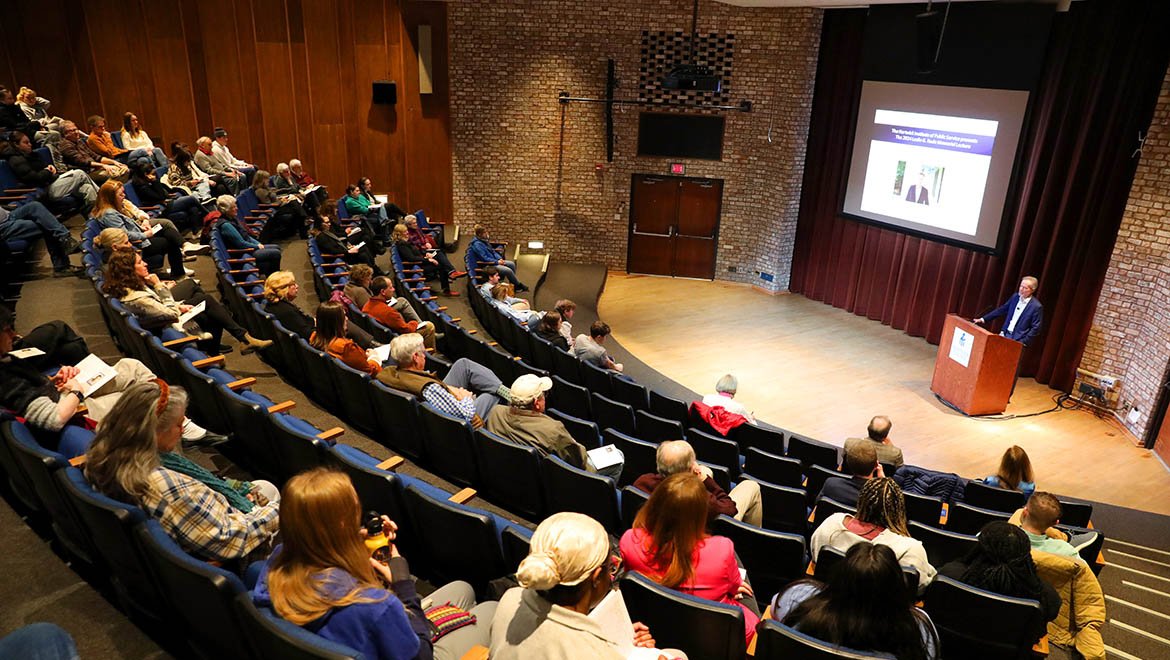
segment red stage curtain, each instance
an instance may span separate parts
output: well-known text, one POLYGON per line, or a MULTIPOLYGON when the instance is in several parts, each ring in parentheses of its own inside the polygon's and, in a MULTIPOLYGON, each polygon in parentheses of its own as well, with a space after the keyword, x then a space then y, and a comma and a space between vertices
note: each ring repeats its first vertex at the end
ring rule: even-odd
POLYGON ((792 270, 791 290, 938 343, 947 312, 977 317, 1013 294, 1022 275, 1036 275, 1040 281, 1038 296, 1045 308, 1043 333, 1023 355, 1023 373, 1059 389, 1070 390, 1084 348, 1137 163, 1137 135, 1147 131, 1170 55, 1170 2, 1087 0, 1056 14, 1045 63, 1021 139, 1022 156, 1015 186, 1006 203, 1012 231, 1002 256, 993 257, 845 219, 839 215, 860 88, 861 43, 866 10, 829 10, 825 16, 792 270))

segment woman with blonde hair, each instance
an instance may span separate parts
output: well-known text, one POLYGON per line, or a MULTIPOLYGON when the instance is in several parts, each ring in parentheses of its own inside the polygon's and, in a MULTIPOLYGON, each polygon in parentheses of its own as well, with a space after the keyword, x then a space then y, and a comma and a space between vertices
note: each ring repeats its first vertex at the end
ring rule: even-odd
POLYGON ((160 453, 174 452, 179 446, 188 398, 186 391, 157 379, 127 388, 103 420, 86 454, 84 474, 94 489, 114 499, 140 507, 187 551, 202 559, 222 561, 243 559, 254 553, 264 553, 277 531, 279 510, 275 500, 260 505, 258 497, 250 511, 245 512, 233 507, 227 496, 194 477, 168 468, 160 460, 160 453))
POLYGON ((178 280, 195 272, 184 268, 183 242, 177 231, 169 221, 152 226, 149 221, 137 220, 130 216, 132 205, 127 205, 123 184, 114 180, 108 180, 99 189, 96 203, 90 215, 103 227, 122 229, 131 241, 139 241, 139 249, 148 257, 158 254, 166 255, 169 262, 171 279, 178 280))
POLYGON ((831 546, 844 552, 855 544, 867 542, 888 546, 893 550, 900 565, 913 567, 917 570, 919 582, 918 592, 922 593, 935 577, 937 571, 929 562, 922 542, 910 536, 906 520, 905 499, 901 489, 895 481, 889 477, 869 478, 859 492, 856 514, 836 513, 826 518, 814 532, 810 540, 811 555, 814 562, 822 547, 831 546))
MULTIPOLYGON (((537 527, 530 541, 530 552, 518 567, 516 576, 520 586, 507 591, 500 600, 491 628, 490 657, 494 660, 526 660, 530 658, 549 660, 567 660, 581 658, 616 660, 623 658, 616 641, 605 638, 598 622, 587 615, 613 590, 613 580, 619 566, 618 559, 611 555, 608 534, 597 521, 581 513, 561 512, 548 517, 537 527)), ((633 623, 635 646, 653 648, 656 644, 645 625, 633 623)))
POLYGON ((760 618, 759 609, 750 586, 741 573, 736 559, 733 541, 725 537, 707 534, 709 492, 698 476, 688 471, 669 476, 654 489, 648 501, 640 510, 631 529, 621 536, 620 547, 626 569, 639 572, 663 586, 717 602, 736 605, 743 609, 746 640, 751 641, 760 618))
MULTIPOLYGON (((48 99, 37 96, 35 91, 27 87, 20 87, 16 95, 16 105, 21 110, 30 122, 35 122, 40 128, 33 137, 38 145, 51 145, 54 150, 64 132, 64 119, 50 114, 49 109, 51 103, 48 99)), ((53 159, 57 161, 57 155, 53 159)))
POLYGON ((986 477, 982 483, 995 487, 1021 491, 1026 498, 1031 496, 1036 487, 1033 469, 1028 456, 1021 447, 1014 445, 1004 452, 996 474, 986 477))
POLYGON ((373 559, 366 545, 360 501, 347 475, 321 467, 297 474, 287 482, 282 492, 280 529, 281 540, 261 574, 252 595, 257 607, 273 609, 277 616, 339 644, 350 647, 371 660, 403 660, 411 658, 459 659, 475 645, 486 645, 496 603, 475 604, 473 587, 464 582, 453 582, 432 593, 428 600, 437 606, 447 604, 475 615, 475 622, 444 634, 432 644, 432 630, 424 613, 406 559, 399 554, 396 544, 398 526, 385 515, 380 519, 387 536, 389 557, 387 564, 373 559))

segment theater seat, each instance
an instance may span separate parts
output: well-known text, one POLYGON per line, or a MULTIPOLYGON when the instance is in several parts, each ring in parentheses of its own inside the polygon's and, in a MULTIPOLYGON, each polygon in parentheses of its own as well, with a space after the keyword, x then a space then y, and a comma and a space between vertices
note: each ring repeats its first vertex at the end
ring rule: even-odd
POLYGON ((760 594, 761 599, 766 600, 790 582, 802 578, 808 562, 805 539, 800 535, 763 529, 743 522, 726 515, 721 515, 715 520, 712 530, 715 534, 727 537, 733 541, 736 555, 747 570, 753 590, 760 594))
POLYGON ((596 423, 567 414, 552 408, 545 410, 548 416, 561 422, 572 437, 588 450, 594 449, 601 446, 600 432, 596 423))
POLYGON ((635 519, 642 506, 648 501, 649 495, 640 489, 632 485, 628 485, 622 488, 621 499, 621 513, 623 532, 632 528, 635 519))
POLYGON ((792 488, 803 488, 803 479, 802 468, 799 460, 786 457, 754 446, 746 449, 744 471, 754 476, 777 485, 792 488))
POLYGON ((548 407, 553 408, 582 419, 593 419, 590 393, 586 388, 572 383, 555 374, 550 377, 553 381, 553 386, 546 395, 548 407))
POLYGON ((469 486, 477 482, 478 475, 472 441, 472 428, 469 422, 448 415, 437 410, 427 403, 422 403, 419 407, 422 424, 426 431, 428 439, 427 455, 436 472, 444 478, 464 486, 469 486))
POLYGON ((682 425, 688 424, 689 416, 689 405, 685 402, 665 395, 653 389, 648 389, 649 412, 657 416, 674 421, 682 425))
POLYGON ((500 541, 500 530, 492 516, 483 511, 432 496, 420 485, 411 484, 404 487, 403 498, 411 521, 410 532, 418 536, 421 553, 415 557, 411 557, 412 567, 417 564, 434 584, 441 584, 458 579, 471 583, 481 595, 485 593, 487 582, 507 574, 500 541))
POLYGON ((1008 513, 975 507, 964 503, 952 503, 948 508, 947 520, 945 530, 961 534, 974 535, 979 533, 983 526, 992 521, 1008 521, 1010 514, 1008 513))
POLYGON ((618 486, 624 486, 632 483, 644 474, 657 472, 656 457, 657 445, 649 443, 611 429, 606 429, 603 433, 603 443, 614 445, 623 452, 625 460, 622 473, 618 481, 618 486))
POLYGON ((657 444, 669 440, 683 440, 683 423, 643 411, 636 411, 635 415, 637 428, 637 437, 646 441, 657 444))
POLYGON ((740 607, 703 599, 666 588, 635 572, 631 572, 621 579, 620 593, 624 600, 632 620, 644 623, 653 632, 658 648, 676 648, 684 650, 689 657, 707 660, 743 660, 745 655, 744 614, 740 607))
POLYGON ((799 632, 774 620, 764 620, 758 628, 758 640, 754 657, 758 660, 841 660, 895 660, 895 655, 880 653, 867 653, 832 645, 799 632))
POLYGON ((1033 646, 1037 640, 1033 634, 1044 614, 1038 601, 1005 596, 970 586, 944 576, 938 576, 931 584, 924 597, 924 607, 938 631, 941 645, 948 660, 998 658, 1025 660, 1031 656, 1033 646))
POLYGON ((247 592, 237 595, 233 602, 233 608, 256 658, 279 658, 283 660, 366 660, 364 656, 351 648, 331 641, 278 617, 269 608, 259 609, 253 604, 251 594, 247 592))
POLYGON ((616 401, 600 394, 595 389, 591 395, 591 405, 593 412, 593 418, 600 429, 612 429, 628 435, 636 435, 634 408, 627 404, 616 401))
POLYGON ((995 487, 976 481, 967 481, 963 501, 970 506, 997 511, 1011 513, 1024 506, 1025 500, 1024 494, 1020 491, 995 487))
POLYGON ((548 513, 567 511, 582 513, 595 519, 611 534, 618 536, 623 532, 618 493, 614 479, 573 467, 555 456, 547 456, 542 464, 541 477, 546 497, 548 513))
POLYGON ((978 544, 978 538, 973 535, 962 534, 928 525, 915 521, 909 521, 908 527, 911 537, 922 542, 930 564, 935 567, 940 567, 949 562, 963 557, 974 547, 978 544))
POLYGON ((785 487, 760 479, 745 472, 742 478, 754 480, 759 486, 761 491, 762 527, 767 529, 804 535, 808 528, 805 490, 785 487))
POLYGON ((479 467, 480 480, 478 484, 484 495, 498 505, 529 519, 538 520, 543 518, 546 509, 545 498, 540 477, 540 472, 543 455, 536 448, 507 440, 481 427, 473 434, 473 445, 479 467))

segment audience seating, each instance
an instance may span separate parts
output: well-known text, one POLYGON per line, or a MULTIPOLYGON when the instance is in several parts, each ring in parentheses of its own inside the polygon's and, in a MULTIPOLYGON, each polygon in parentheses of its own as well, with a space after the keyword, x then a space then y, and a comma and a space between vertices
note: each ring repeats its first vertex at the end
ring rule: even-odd
POLYGON ((333 642, 278 617, 266 607, 263 612, 253 604, 251 594, 243 593, 234 598, 233 609, 244 631, 245 636, 257 658, 280 658, 284 660, 357 660, 364 657, 352 648, 333 642))
POLYGON ((603 443, 614 445, 623 452, 625 460, 622 474, 618 482, 619 487, 631 484, 641 475, 656 473, 657 469, 656 457, 657 445, 643 441, 617 431, 608 427, 603 433, 603 443))
POLYGON ((591 397, 593 416, 599 428, 604 429, 613 429, 622 433, 632 435, 636 434, 635 415, 633 406, 619 402, 593 391, 591 397))
POLYGON ((924 607, 938 631, 945 658, 956 660, 994 658, 1025 660, 1030 657, 1036 640, 1034 633, 1043 614, 1039 601, 1005 596, 970 586, 943 576, 937 576, 925 594, 924 607))
POLYGON ((512 442, 481 428, 474 432, 473 444, 480 475, 479 485, 486 497, 494 502, 531 520, 539 520, 546 510, 543 488, 539 477, 543 458, 540 451, 533 447, 512 442))
POLYGON ((636 517, 641 508, 649 500, 649 494, 632 485, 628 485, 622 488, 621 495, 621 513, 622 525, 624 529, 632 529, 636 517))
POLYGON ((919 495, 912 493, 904 493, 907 521, 916 521, 928 526, 939 527, 942 509, 942 502, 941 498, 919 495))
POLYGON ((995 487, 973 480, 966 482, 964 497, 964 503, 974 507, 1010 513, 1024 506, 1026 496, 1020 491, 995 487))
POLYGON ((553 381, 553 387, 548 392, 546 396, 548 408, 553 408, 578 418, 587 419, 593 418, 591 407, 591 396, 586 388, 569 382, 555 374, 550 377, 553 381))
POLYGON ((809 535, 819 527, 827 518, 836 513, 844 513, 852 515, 856 513, 856 508, 849 506, 831 498, 822 496, 817 499, 814 507, 812 524, 809 528, 809 535))
POLYGON ((477 468, 473 449, 472 434, 473 430, 470 423, 437 410, 428 403, 423 402, 419 405, 421 421, 429 439, 427 455, 431 463, 448 479, 460 485, 467 486, 477 481, 477 468))
POLYGON ((804 466, 806 478, 805 489, 807 494, 808 502, 810 506, 814 503, 819 496, 826 480, 835 477, 847 478, 850 476, 840 472, 833 468, 827 468, 817 464, 807 465, 804 466))
POLYGON ((973 535, 963 534, 914 521, 909 521, 908 528, 912 537, 922 542, 930 564, 937 568, 949 562, 963 557, 978 544, 978 538, 973 535))
POLYGON ((687 423, 689 419, 689 405, 685 402, 668 396, 650 388, 648 392, 649 404, 649 412, 661 418, 672 420, 682 425, 687 423))
POLYGON ((631 572, 621 579, 620 590, 632 620, 644 623, 653 632, 658 648, 682 648, 690 657, 708 660, 743 660, 745 653, 744 616, 741 608, 700 598, 666 588, 637 573, 631 572))
POLYGON ((580 367, 585 387, 595 394, 599 394, 610 399, 613 393, 613 388, 611 382, 611 375, 609 370, 598 367, 588 362, 580 361, 580 367))
POLYGON ((742 464, 743 460, 739 453, 739 446, 734 442, 690 427, 685 431, 684 438, 693 448, 698 459, 708 463, 712 463, 727 467, 732 477, 737 477, 742 471, 742 464))
POLYGON ((663 441, 683 439, 683 423, 639 410, 635 414, 638 436, 643 439, 657 444, 663 441))
POLYGON ((790 458, 761 449, 755 445, 745 450, 744 472, 779 486, 794 488, 803 488, 803 480, 802 467, 799 460, 790 458))
POLYGON ((735 440, 745 451, 750 448, 756 448, 775 455, 782 455, 786 453, 787 441, 784 431, 766 428, 757 420, 757 424, 743 424, 733 429, 729 434, 729 439, 735 440))
POLYGON ((1083 502, 1075 502, 1059 499, 1062 510, 1060 521, 1063 524, 1075 527, 1084 528, 1089 527, 1093 507, 1091 503, 1083 502))
POLYGON ((504 529, 501 535, 501 539, 506 568, 510 573, 514 573, 523 559, 529 554, 532 531, 513 525, 504 529))
POLYGON ((763 518, 763 527, 766 529, 805 535, 808 525, 808 514, 805 491, 775 484, 758 478, 745 472, 742 478, 754 480, 760 487, 763 518))
POLYGON ((613 479, 573 467, 554 456, 547 456, 544 462, 540 474, 550 514, 561 511, 571 511, 586 514, 598 521, 613 535, 619 536, 624 532, 621 522, 620 494, 613 479))
POLYGON ((945 528, 948 531, 970 535, 976 535, 987 523, 998 520, 1007 521, 1011 514, 976 507, 963 503, 952 503, 948 508, 947 520, 945 528))
POLYGON ((727 537, 734 543, 736 555, 747 570, 750 582, 759 599, 766 600, 789 583, 802 577, 808 561, 805 539, 803 535, 768 530, 745 523, 726 515, 721 515, 715 520, 712 531, 716 534, 727 537))
MULTIPOLYGON (((831 575, 844 560, 846 555, 845 551, 829 545, 821 547, 815 559, 814 577, 823 582, 827 582, 831 575)), ((902 570, 907 588, 912 593, 916 593, 919 585, 919 573, 913 566, 901 565, 902 570)))
POLYGON ((789 627, 772 620, 764 620, 757 629, 758 640, 754 657, 758 660, 788 660, 797 658, 804 660, 894 660, 894 655, 882 653, 866 653, 831 645, 799 632, 789 627))
POLYGON ((790 434, 787 443, 787 456, 800 460, 806 471, 812 466, 817 465, 834 472, 840 464, 838 448, 797 434, 790 434))
POLYGON ((572 437, 588 450, 594 449, 601 446, 600 431, 597 423, 563 413, 550 407, 546 412, 548 416, 561 422, 572 437))
POLYGON ((611 383, 613 387, 613 399, 630 406, 636 410, 647 410, 649 406, 648 399, 648 389, 644 386, 631 380, 623 378, 611 378, 611 383))

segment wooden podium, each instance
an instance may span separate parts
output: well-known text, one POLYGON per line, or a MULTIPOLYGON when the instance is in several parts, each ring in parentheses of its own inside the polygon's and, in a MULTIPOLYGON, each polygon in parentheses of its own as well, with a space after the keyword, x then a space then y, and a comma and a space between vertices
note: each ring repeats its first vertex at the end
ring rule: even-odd
POLYGON ((968 415, 976 415, 1000 413, 1005 410, 1010 397, 1023 344, 995 334, 966 319, 954 314, 948 314, 940 340, 931 389, 935 393, 968 415))

